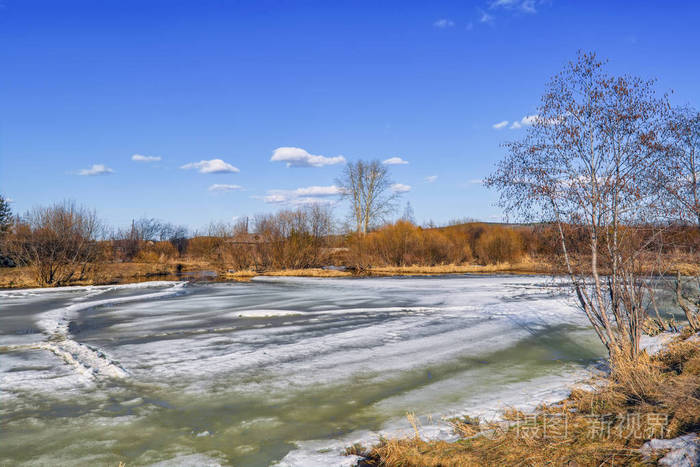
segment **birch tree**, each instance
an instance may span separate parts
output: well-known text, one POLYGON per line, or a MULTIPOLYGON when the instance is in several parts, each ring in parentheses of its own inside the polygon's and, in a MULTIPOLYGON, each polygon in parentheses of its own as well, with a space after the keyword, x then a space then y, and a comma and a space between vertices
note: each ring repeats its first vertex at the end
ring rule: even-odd
POLYGON ((395 205, 398 195, 391 191, 392 182, 389 175, 387 167, 377 160, 368 162, 360 160, 346 164, 342 176, 335 183, 341 188, 343 198, 350 202, 351 210, 351 218, 355 224, 358 233, 365 234, 369 231, 370 227, 382 220, 395 209, 395 205))
POLYGON ((636 358, 650 291, 643 275, 645 254, 658 236, 659 194, 657 182, 661 168, 663 147, 658 138, 664 121, 664 100, 655 95, 654 82, 631 76, 612 76, 606 73, 604 64, 593 54, 579 53, 578 57, 553 78, 547 86, 536 116, 523 139, 506 144, 507 155, 487 181, 487 185, 500 191, 500 204, 506 211, 527 219, 552 222, 558 232, 559 253, 580 307, 612 357, 636 358), (583 238, 583 242, 573 242, 574 237, 583 238))

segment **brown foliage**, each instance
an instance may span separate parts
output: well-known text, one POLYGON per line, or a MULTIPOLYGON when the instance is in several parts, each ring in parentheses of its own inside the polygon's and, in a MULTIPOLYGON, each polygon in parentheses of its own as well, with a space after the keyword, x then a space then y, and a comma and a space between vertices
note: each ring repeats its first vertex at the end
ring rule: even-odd
POLYGON ((17 218, 6 241, 8 250, 13 258, 20 264, 30 266, 34 272, 36 281, 43 286, 60 286, 72 280, 82 280, 94 271, 103 257, 103 249, 97 240, 102 228, 94 212, 78 206, 71 202, 63 202, 47 207, 37 208, 29 212, 22 218, 17 218))
POLYGON ((507 262, 516 262, 520 260, 523 254, 523 247, 521 238, 518 232, 512 229, 507 229, 499 226, 492 228, 485 232, 477 239, 475 247, 475 252, 480 261, 484 264, 495 264, 507 262))

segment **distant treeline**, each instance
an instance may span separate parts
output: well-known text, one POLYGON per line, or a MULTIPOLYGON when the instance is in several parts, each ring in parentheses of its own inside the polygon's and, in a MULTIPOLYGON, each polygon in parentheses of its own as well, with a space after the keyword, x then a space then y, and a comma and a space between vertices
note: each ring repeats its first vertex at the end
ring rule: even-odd
MULTIPOLYGON (((106 263, 155 263, 192 262, 203 263, 220 270, 269 270, 314 268, 332 265, 347 267, 358 272, 381 266, 421 266, 516 263, 526 258, 556 265, 561 255, 558 233, 551 224, 498 224, 454 221, 452 225, 419 227, 409 220, 399 220, 363 233, 337 233, 331 207, 314 205, 241 219, 233 223, 211 224, 205 232, 188 235, 187 229, 153 219, 136 219, 128 229, 108 230, 98 219, 96 213, 69 202, 65 202, 32 210, 23 216, 11 216, 8 211, 3 223, 0 250, 4 266, 31 266, 40 285, 57 285, 88 279, 106 263)), ((666 236, 654 236, 649 245, 649 252, 659 251, 659 242, 666 242, 662 249, 677 256, 699 251, 700 235, 697 229, 684 226, 668 226, 666 236)), ((589 233, 585 226, 567 225, 566 232, 571 255, 584 256, 589 233)), ((628 228, 639 243, 648 242, 646 230, 642 225, 628 228)))

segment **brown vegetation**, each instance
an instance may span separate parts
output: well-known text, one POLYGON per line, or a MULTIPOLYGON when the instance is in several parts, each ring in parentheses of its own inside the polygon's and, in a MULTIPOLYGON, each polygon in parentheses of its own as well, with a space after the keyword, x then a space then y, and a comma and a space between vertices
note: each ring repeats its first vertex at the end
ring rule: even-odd
POLYGON ((84 280, 95 272, 96 266, 102 259, 103 250, 97 240, 102 228, 95 213, 67 202, 47 207, 34 209, 22 219, 16 221, 9 235, 4 235, 4 248, 16 263, 31 266, 36 282, 42 286, 60 286, 75 280, 84 280))
MULTIPOLYGON (((338 277, 354 275, 415 275, 483 273, 565 273, 566 269, 558 254, 556 231, 552 224, 512 225, 471 222, 439 227, 423 228, 403 220, 381 227, 365 235, 349 234, 345 236, 333 235, 328 223, 330 218, 317 210, 307 211, 282 211, 274 215, 258 216, 254 220, 249 234, 246 219, 234 225, 212 224, 205 234, 181 240, 129 240, 131 235, 95 241, 89 245, 98 246, 97 259, 81 272, 83 266, 75 265, 70 280, 52 284, 105 284, 200 270, 216 271, 222 278, 237 279, 259 275, 277 275, 319 277, 338 277), (322 269, 327 266, 345 266, 347 270, 322 269)), ((697 230, 677 227, 674 231, 673 247, 664 256, 668 274, 698 274, 699 266, 696 249, 684 247, 690 242, 700 242, 700 235, 697 230)), ((12 268, 0 267, 0 287, 35 287, 47 284, 38 280, 36 267, 27 261, 24 266, 12 268)), ((582 250, 585 239, 580 227, 566 226, 572 250, 582 250)), ((651 253, 645 262, 647 270, 653 271, 659 259, 651 253)), ((22 232, 22 223, 17 223, 6 237, 10 239, 25 238, 20 235, 14 237, 12 232, 22 232)))

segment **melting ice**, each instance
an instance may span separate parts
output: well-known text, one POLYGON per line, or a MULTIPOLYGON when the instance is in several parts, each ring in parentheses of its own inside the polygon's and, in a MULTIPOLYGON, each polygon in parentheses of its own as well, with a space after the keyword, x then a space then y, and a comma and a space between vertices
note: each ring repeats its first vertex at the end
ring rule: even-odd
POLYGON ((527 407, 544 400, 557 400, 604 352, 562 284, 550 278, 527 276, 445 276, 441 277, 355 279, 257 278, 249 283, 214 283, 152 282, 131 285, 0 291, 0 415, 2 422, 0 464, 21 465, 161 465, 312 466, 351 465, 355 460, 341 455, 344 448, 357 441, 372 444, 380 434, 410 433, 404 414, 409 411, 421 416, 424 436, 451 437, 443 417, 466 413, 494 418, 504 406, 527 407))

